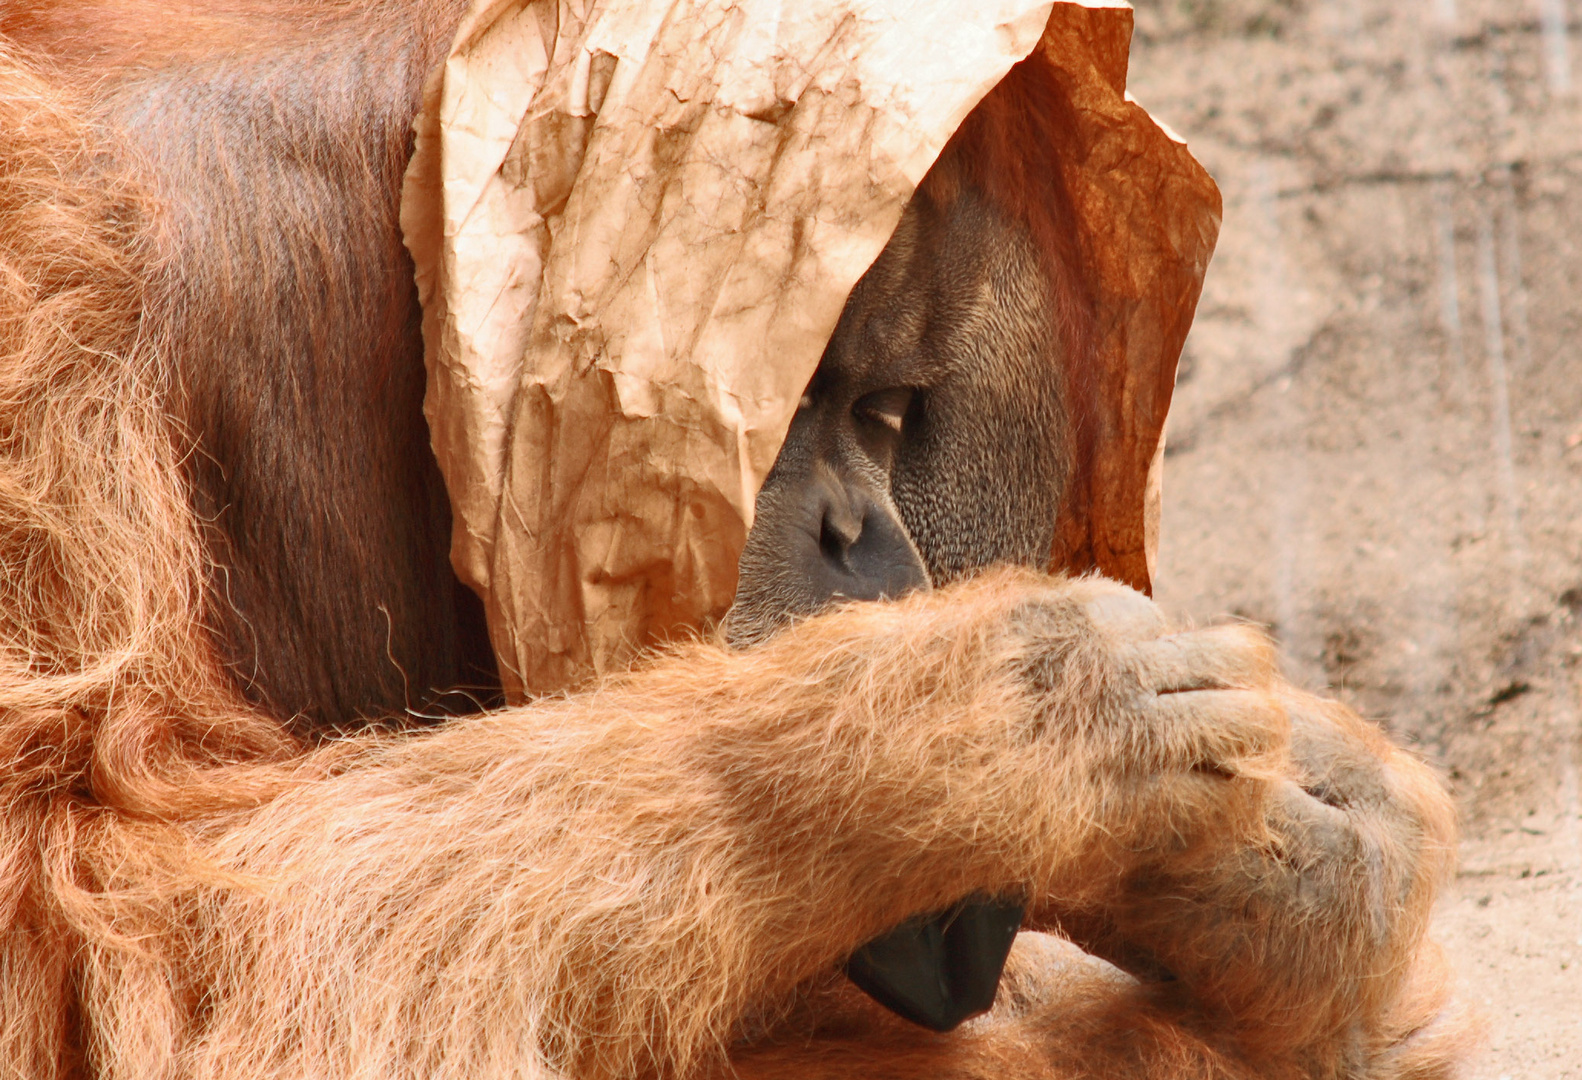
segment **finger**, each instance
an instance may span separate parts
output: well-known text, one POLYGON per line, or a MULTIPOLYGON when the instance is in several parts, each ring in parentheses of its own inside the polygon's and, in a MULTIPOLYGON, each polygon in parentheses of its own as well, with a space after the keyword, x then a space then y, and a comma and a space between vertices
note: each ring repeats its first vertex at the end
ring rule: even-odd
POLYGON ((1145 688, 1161 695, 1204 689, 1260 688, 1268 685, 1275 674, 1276 653, 1272 644, 1262 632, 1247 625, 1232 624, 1170 635, 1137 644, 1129 651, 1133 669, 1145 688))
POLYGON ((1333 848, 1337 842, 1332 837, 1352 832, 1351 818, 1344 809, 1327 802, 1295 781, 1285 780, 1278 785, 1269 811, 1271 822, 1277 830, 1300 837, 1310 848, 1320 843, 1316 837, 1325 837, 1321 845, 1326 849, 1333 848))
POLYGON ((1085 602, 1082 608, 1097 630, 1114 639, 1128 641, 1145 640, 1157 637, 1168 629, 1168 623, 1160 609, 1151 601, 1138 592, 1120 586, 1109 586, 1085 602))
POLYGON ((1148 712, 1152 730, 1158 732, 1161 750, 1167 747, 1177 755, 1176 761, 1160 763, 1165 766, 1209 767, 1233 775, 1265 772, 1269 757, 1283 750, 1288 742, 1289 726, 1284 709, 1275 695, 1258 690, 1214 689, 1185 691, 1157 696, 1148 712))

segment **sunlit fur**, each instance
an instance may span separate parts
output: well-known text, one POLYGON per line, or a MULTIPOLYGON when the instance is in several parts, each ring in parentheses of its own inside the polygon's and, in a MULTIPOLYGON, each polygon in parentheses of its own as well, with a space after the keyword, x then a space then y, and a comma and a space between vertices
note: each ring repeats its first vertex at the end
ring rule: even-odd
POLYGON ((52 1077, 77 1066, 81 1043, 76 997, 83 935, 120 931, 102 920, 100 846, 138 834, 155 851, 185 842, 159 823, 191 812, 259 801, 280 783, 256 766, 289 759, 297 749, 276 722, 251 713, 234 693, 202 624, 207 565, 179 466, 180 458, 159 376, 157 348, 142 332, 141 318, 149 248, 140 237, 146 204, 105 159, 62 95, 0 52, 0 928, 0 1067, 16 1076, 52 1077))
POLYGON ((19 1077, 503 1076, 1100 1077, 1447 1076, 1461 1028, 1422 926, 1453 842, 1448 802, 1429 772, 1346 712, 1279 687, 1266 641, 1245 627, 1169 635, 1151 605, 1115 585, 1003 572, 898 604, 855 607, 803 623, 748 654, 696 643, 586 694, 407 734, 371 732, 309 746, 243 697, 205 622, 211 566, 183 466, 189 440, 174 419, 162 332, 148 324, 145 283, 161 273, 151 199, 81 120, 80 104, 8 53, 0 55, 0 1072, 19 1077), (845 954, 899 920, 980 890, 1028 896, 1035 921, 1141 973, 1143 982, 1048 939, 1024 941, 996 1013, 948 1037, 917 1033, 856 996, 834 975, 845 954), (1174 984, 1146 981, 1158 966, 1180 975, 1174 984))

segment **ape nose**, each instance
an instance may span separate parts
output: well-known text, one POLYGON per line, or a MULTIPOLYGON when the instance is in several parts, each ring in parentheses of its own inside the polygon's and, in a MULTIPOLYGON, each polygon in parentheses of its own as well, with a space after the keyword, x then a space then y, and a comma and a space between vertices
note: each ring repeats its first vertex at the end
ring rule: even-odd
POLYGON ((898 597, 914 590, 931 587, 924 562, 895 511, 879 498, 862 487, 830 478, 821 486, 818 547, 832 596, 856 601, 898 597))

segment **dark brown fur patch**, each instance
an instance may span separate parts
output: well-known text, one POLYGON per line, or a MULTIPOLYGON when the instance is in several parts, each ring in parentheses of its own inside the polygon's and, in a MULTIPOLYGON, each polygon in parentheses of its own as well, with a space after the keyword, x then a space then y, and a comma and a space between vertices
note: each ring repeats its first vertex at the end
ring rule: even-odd
POLYGON ((442 54, 462 4, 216 3, 43 5, 10 14, 3 29, 51 55, 67 80, 88 82, 94 118, 116 155, 139 172, 154 201, 154 265, 144 301, 143 331, 156 338, 178 415, 193 441, 186 463, 213 566, 209 620, 225 661, 249 697, 305 730, 343 727, 394 715, 467 711, 492 698, 497 681, 479 602, 449 570, 449 502, 428 445, 418 304, 396 214, 422 78, 442 54))

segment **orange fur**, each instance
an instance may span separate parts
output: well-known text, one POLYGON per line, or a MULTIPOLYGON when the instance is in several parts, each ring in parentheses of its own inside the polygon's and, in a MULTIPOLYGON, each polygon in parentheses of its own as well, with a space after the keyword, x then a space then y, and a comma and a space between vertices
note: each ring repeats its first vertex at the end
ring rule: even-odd
POLYGON ((1447 801, 1428 771, 1347 712, 1280 687, 1267 642, 1243 627, 1171 634, 1151 605, 1116 585, 1004 572, 898 604, 853 607, 803 624, 747 654, 694 643, 591 692, 410 734, 368 732, 310 747, 239 695, 204 623, 210 567, 187 484, 160 339, 147 333, 145 283, 157 273, 147 197, 80 117, 82 108, 9 51, 0 50, 0 794, 0 1070, 23 1077, 183 1077, 364 1075, 773 1076, 1427 1077, 1450 1074, 1462 1028, 1422 929, 1453 840, 1447 801), (832 976, 850 950, 899 921, 980 891, 1027 896, 1038 927, 1070 936, 1087 950, 1030 937, 1020 945, 997 1011, 951 1036, 923 1035, 880 1013, 832 976))

